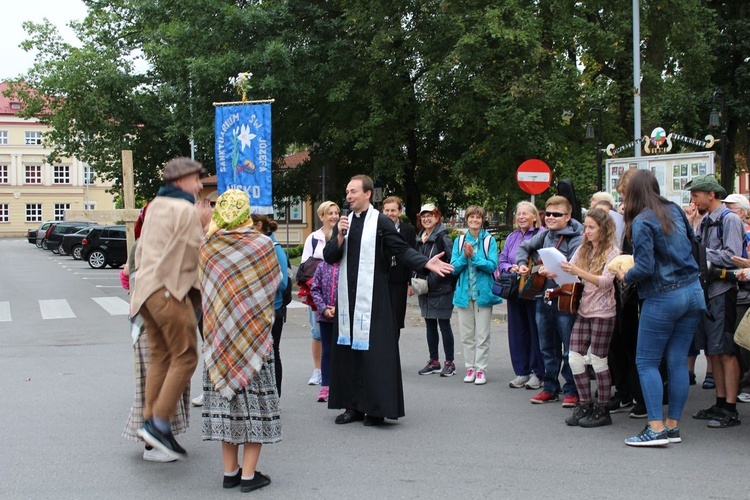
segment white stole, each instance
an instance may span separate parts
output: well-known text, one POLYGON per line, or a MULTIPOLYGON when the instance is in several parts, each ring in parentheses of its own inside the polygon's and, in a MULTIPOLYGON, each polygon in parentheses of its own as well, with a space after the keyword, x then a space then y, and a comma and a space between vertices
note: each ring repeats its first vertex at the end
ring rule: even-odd
MULTIPOLYGON (((371 206, 366 213, 360 244, 360 251, 353 323, 349 317, 349 300, 347 270, 348 266, 346 245, 348 240, 349 234, 344 237, 343 254, 339 271, 338 302, 338 313, 339 333, 337 341, 338 345, 350 345, 355 350, 368 350, 371 321, 375 266, 377 229, 379 211, 371 206)), ((349 213, 348 217, 350 226, 355 213, 349 213)))

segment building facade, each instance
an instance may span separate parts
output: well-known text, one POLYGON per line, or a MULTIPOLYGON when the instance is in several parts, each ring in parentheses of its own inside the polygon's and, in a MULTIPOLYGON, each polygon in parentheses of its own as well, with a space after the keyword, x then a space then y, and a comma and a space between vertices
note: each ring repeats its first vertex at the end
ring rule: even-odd
POLYGON ((23 119, 17 116, 22 104, 2 95, 8 86, 3 82, 0 86, 0 237, 14 237, 25 236, 28 229, 36 227, 42 222, 48 220, 65 220, 65 210, 104 209, 114 209, 114 197, 108 191, 112 183, 102 183, 90 166, 74 158, 65 158, 52 164, 47 162, 47 155, 52 151, 44 146, 44 134, 49 128, 35 120, 23 119))

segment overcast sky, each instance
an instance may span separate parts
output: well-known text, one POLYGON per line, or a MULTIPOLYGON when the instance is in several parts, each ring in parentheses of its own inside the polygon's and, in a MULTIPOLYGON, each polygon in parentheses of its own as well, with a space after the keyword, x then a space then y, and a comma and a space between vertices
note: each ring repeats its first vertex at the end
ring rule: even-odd
POLYGON ((27 37, 21 25, 25 21, 41 22, 45 17, 57 26, 66 41, 72 43, 76 40, 73 32, 66 26, 70 20, 82 20, 86 14, 86 8, 82 0, 3 0, 0 11, 4 27, 0 30, 0 80, 15 77, 27 71, 33 64, 35 53, 23 51, 18 45, 27 37))

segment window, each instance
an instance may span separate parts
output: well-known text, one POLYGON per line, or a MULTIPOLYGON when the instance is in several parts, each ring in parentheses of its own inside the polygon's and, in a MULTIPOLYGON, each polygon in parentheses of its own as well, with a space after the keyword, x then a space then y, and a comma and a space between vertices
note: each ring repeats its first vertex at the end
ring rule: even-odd
POLYGON ((0 204, 0 223, 8 223, 9 221, 9 204, 0 204))
POLYGON ((84 165, 84 184, 89 184, 89 185, 94 183, 95 174, 94 171, 91 166, 87 165, 84 165))
POLYGON ((42 145, 42 131, 25 131, 25 145, 42 145))
POLYGON ((0 145, 8 145, 8 131, 6 130, 0 130, 0 145))
POLYGON ((96 205, 95 202, 85 202, 84 205, 84 210, 95 210, 96 205))
POLYGON ((53 180, 54 184, 70 184, 70 167, 66 165, 55 165, 53 168, 53 180))
POLYGON ((65 221, 65 211, 70 209, 70 204, 54 204, 54 221, 65 221))
POLYGON ((25 165, 25 184, 42 184, 42 169, 41 165, 25 165))
POLYGON ((26 204, 26 222, 42 222, 42 205, 40 202, 35 204, 26 204))
POLYGON ((9 166, 5 164, 0 164, 0 184, 8 184, 9 182, 9 166))

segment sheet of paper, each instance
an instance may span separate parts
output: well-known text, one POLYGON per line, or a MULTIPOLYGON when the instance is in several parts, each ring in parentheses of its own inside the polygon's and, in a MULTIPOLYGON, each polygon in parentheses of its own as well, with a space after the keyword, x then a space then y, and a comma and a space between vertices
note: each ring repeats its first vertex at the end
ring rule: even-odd
POLYGON ((544 248, 537 250, 545 268, 551 273, 554 273, 558 276, 554 279, 556 283, 560 285, 572 283, 577 283, 581 282, 578 278, 562 270, 560 266, 560 262, 567 262, 567 260, 563 254, 556 248, 552 247, 553 248, 544 248))

